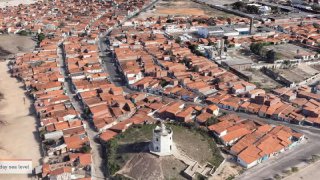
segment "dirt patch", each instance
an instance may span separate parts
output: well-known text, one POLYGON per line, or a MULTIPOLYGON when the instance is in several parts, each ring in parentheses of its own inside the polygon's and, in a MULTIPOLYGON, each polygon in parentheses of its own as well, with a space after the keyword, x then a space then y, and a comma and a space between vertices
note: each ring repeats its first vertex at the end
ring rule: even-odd
POLYGON ((152 9, 146 12, 140 14, 139 17, 144 18, 152 16, 154 17, 171 15, 176 16, 200 16, 204 15, 214 17, 234 17, 234 15, 226 13, 225 12, 214 9, 206 5, 194 2, 190 0, 162 0, 155 4, 155 8, 152 9))
POLYGON ((0 48, 0 57, 4 57, 9 55, 12 54, 11 52, 6 50, 1 47, 0 48))
POLYGON ((174 15, 190 15, 190 14, 199 16, 201 15, 205 15, 205 14, 204 10, 193 8, 182 8, 180 9, 159 9, 157 12, 161 14, 174 15))
POLYGON ((140 154, 135 154, 122 169, 119 173, 133 178, 136 179, 156 180, 160 179, 158 180, 164 179, 163 177, 163 173, 161 167, 161 159, 154 156, 149 153, 138 153, 140 154))
POLYGON ((241 173, 242 170, 243 172, 243 168, 238 165, 234 163, 230 162, 227 161, 227 162, 223 164, 223 167, 219 174, 217 174, 216 178, 215 176, 215 180, 224 180, 229 178, 230 179, 231 179, 241 173))
POLYGON ((31 39, 32 38, 27 36, 11 35, 0 35, 0 59, 1 57, 3 58, 9 55, 19 53, 32 51, 34 48, 36 44, 36 42, 31 39))
POLYGON ((208 136, 204 135, 200 133, 195 130, 190 130, 184 127, 180 126, 172 126, 173 132, 173 139, 178 148, 182 150, 185 154, 192 158, 201 164, 206 164, 204 163, 209 162, 214 165, 219 164, 221 163, 223 159, 219 154, 220 152, 214 144, 209 145, 211 144, 209 143, 213 143, 213 139, 208 136), (211 147, 211 145, 213 146, 215 147, 211 147))
POLYGON ((171 156, 169 156, 161 158, 161 166, 164 176, 165 179, 184 179, 184 177, 182 175, 182 171, 186 169, 187 167, 187 165, 171 156))

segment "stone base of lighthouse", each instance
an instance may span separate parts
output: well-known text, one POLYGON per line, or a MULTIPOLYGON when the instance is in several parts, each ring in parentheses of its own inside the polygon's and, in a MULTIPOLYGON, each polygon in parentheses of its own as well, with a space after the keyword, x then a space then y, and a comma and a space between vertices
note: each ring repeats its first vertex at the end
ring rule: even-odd
MULTIPOLYGON (((149 145, 149 149, 150 153, 155 154, 153 155, 159 156, 159 157, 172 155, 172 151, 168 152, 162 152, 154 151, 153 145, 152 141, 149 145)), ((173 149, 174 144, 173 143, 171 148, 173 149)))

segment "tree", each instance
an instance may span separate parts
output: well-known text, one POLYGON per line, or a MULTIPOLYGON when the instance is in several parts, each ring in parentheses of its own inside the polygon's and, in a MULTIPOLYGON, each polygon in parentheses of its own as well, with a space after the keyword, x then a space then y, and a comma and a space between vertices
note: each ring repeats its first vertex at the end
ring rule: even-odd
POLYGON ((84 153, 89 153, 91 151, 91 147, 88 145, 83 145, 81 148, 81 152, 84 153))
POLYGON ((39 33, 41 34, 38 34, 37 38, 39 42, 41 42, 45 39, 45 35, 43 33, 39 33))
POLYGON ((28 34, 28 32, 24 30, 21 31, 17 33, 22 36, 27 36, 28 34))
POLYGON ((316 23, 313 23, 313 26, 318 29, 320 28, 320 24, 316 23))
POLYGON ((256 6, 252 5, 248 5, 247 7, 246 5, 246 11, 251 14, 258 14, 259 12, 259 8, 256 6))
POLYGON ((207 127, 217 123, 219 122, 217 118, 218 117, 213 116, 209 118, 208 118, 206 122, 206 125, 207 127))
POLYGON ((294 172, 298 172, 299 171, 298 167, 291 167, 291 171, 294 172))
POLYGON ((253 43, 250 45, 250 49, 254 54, 261 55, 261 49, 263 48, 264 44, 260 43, 253 43))
POLYGON ((195 44, 191 44, 189 47, 189 48, 193 53, 198 49, 198 45, 195 44))
POLYGON ((271 9, 272 13, 276 13, 275 14, 280 12, 280 11, 279 7, 275 6, 272 6, 271 9))
POLYGON ((66 25, 63 21, 59 23, 58 27, 61 28, 66 27, 64 26, 66 25))
POLYGON ((266 55, 266 59, 269 61, 267 62, 274 63, 274 61, 278 59, 278 57, 277 53, 273 50, 269 50, 270 51, 267 51, 266 55))
POLYGON ((314 4, 310 7, 315 11, 320 11, 320 6, 316 4, 314 4))
POLYGON ((245 7, 245 3, 241 1, 239 1, 232 4, 233 9, 239 9, 237 10, 244 8, 245 7))
POLYGON ((182 42, 180 37, 179 37, 175 39, 175 42, 179 44, 182 42))

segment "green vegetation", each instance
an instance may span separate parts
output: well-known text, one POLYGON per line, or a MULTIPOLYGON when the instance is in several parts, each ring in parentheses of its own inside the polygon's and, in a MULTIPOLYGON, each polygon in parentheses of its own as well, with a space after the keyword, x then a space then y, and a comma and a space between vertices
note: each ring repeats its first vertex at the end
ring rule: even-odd
POLYGON ((124 176, 120 174, 119 174, 115 175, 115 176, 110 179, 112 180, 131 180, 131 179, 124 176))
POLYGON ((162 87, 164 87, 168 85, 169 83, 169 82, 163 79, 160 81, 161 88, 162 87))
POLYGON ((285 170, 281 171, 285 174, 288 175, 292 174, 291 168, 290 170, 285 170))
POLYGON ((45 133, 46 135, 46 130, 44 128, 40 130, 39 133, 41 138, 45 137, 44 136, 45 133))
POLYGON ((151 140, 152 136, 153 129, 155 128, 155 125, 133 125, 133 126, 126 130, 125 132, 121 133, 106 143, 107 161, 106 159, 107 165, 107 171, 109 175, 112 175, 116 173, 124 164, 128 159, 126 155, 119 153, 120 147, 121 149, 120 145, 122 145, 132 143, 136 143, 151 140))
POLYGON ((198 56, 204 56, 206 55, 198 50, 198 45, 194 44, 191 44, 191 46, 190 44, 188 48, 192 51, 191 52, 197 55, 198 56))
POLYGON ((195 44, 191 44, 189 47, 190 50, 194 53, 196 50, 197 52, 198 47, 199 46, 195 44))
POLYGON ((32 62, 31 67, 39 67, 45 62, 43 61, 37 61, 33 63, 32 62))
POLYGON ((232 8, 237 10, 246 12, 252 14, 258 14, 259 12, 259 8, 256 6, 252 5, 248 5, 245 3, 241 1, 237 1, 239 2, 236 2, 232 4, 232 8))
POLYGON ((272 63, 276 60, 279 59, 279 55, 273 50, 270 50, 266 52, 266 58, 268 61, 268 62, 272 63))
POLYGON ((238 10, 242 9, 247 5, 245 3, 241 1, 238 1, 232 4, 233 9, 237 9, 238 10))
POLYGON ((274 174, 274 179, 278 180, 282 179, 281 175, 277 174, 275 176, 274 174))
POLYGON ((271 6, 271 10, 273 14, 274 13, 275 14, 280 12, 280 8, 277 6, 271 6))
POLYGON ((201 174, 197 173, 196 175, 196 179, 199 180, 206 180, 209 179, 201 174))
POLYGON ((66 23, 64 22, 60 22, 58 26, 58 28, 62 28, 65 27, 66 23))
POLYGON ((261 43, 252 43, 250 46, 250 50, 255 54, 260 55, 261 53, 261 51, 264 45, 261 43))
POLYGON ((255 54, 265 58, 268 62, 272 63, 276 60, 279 59, 279 54, 274 51, 275 50, 270 50, 264 51, 264 47, 270 45, 270 43, 252 43, 250 46, 250 50, 255 54))
POLYGON ((88 153, 92 150, 91 149, 90 145, 88 145, 86 144, 82 146, 80 151, 83 153, 88 153))
POLYGON ((37 38, 39 42, 41 42, 47 37, 42 33, 41 33, 37 35, 37 38))
POLYGON ((236 177, 234 175, 230 175, 226 180, 232 180, 236 177))
POLYGON ((117 155, 118 143, 116 137, 108 142, 107 143, 107 153, 108 151, 107 160, 107 170, 108 174, 112 175, 116 173, 119 169, 120 171, 120 166, 117 164, 116 159, 117 155))
POLYGON ((246 11, 251 14, 258 14, 259 12, 259 8, 256 6, 252 5, 248 5, 247 7, 246 5, 246 11))
POLYGON ((167 124, 173 129, 174 133, 174 134, 178 132, 178 133, 185 129, 186 128, 191 132, 195 134, 198 134, 202 136, 202 141, 207 142, 209 146, 212 151, 212 155, 211 158, 205 159, 214 166, 217 167, 221 164, 224 158, 221 156, 220 151, 216 145, 215 141, 213 139, 206 130, 197 126, 193 123, 170 123, 172 124, 167 124))
POLYGON ((314 4, 311 6, 312 10, 316 11, 320 11, 320 5, 314 4))
POLYGON ((313 25, 314 27, 319 29, 320 28, 320 24, 316 23, 313 23, 313 25))
POLYGON ((180 37, 179 37, 175 39, 175 42, 179 44, 182 42, 180 37))
POLYGON ((306 159, 306 162, 310 164, 313 163, 314 163, 320 160, 320 156, 315 154, 310 157, 312 158, 306 159))
POLYGON ((299 170, 299 168, 297 167, 291 167, 291 171, 294 172, 298 172, 299 170))
POLYGON ((23 30, 17 33, 18 34, 22 36, 28 36, 29 34, 27 31, 23 30))
POLYGON ((216 116, 211 116, 213 117, 208 118, 207 122, 206 120, 206 125, 207 127, 217 123, 219 122, 216 116))

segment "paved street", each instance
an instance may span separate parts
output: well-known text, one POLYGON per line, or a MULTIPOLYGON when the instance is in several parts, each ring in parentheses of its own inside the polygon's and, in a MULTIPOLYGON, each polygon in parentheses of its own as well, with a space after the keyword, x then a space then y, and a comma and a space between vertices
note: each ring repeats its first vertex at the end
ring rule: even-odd
MULTIPOLYGON (((96 137, 98 133, 97 133, 89 122, 85 121, 82 122, 84 122, 86 126, 86 130, 88 137, 90 141, 90 145, 92 149, 91 151, 92 153, 92 168, 91 173, 92 179, 105 179, 103 171, 105 168, 103 164, 103 160, 101 156, 101 145, 95 141, 95 137, 96 137)), ((83 105, 81 101, 75 96, 75 93, 72 87, 73 85, 71 78, 68 76, 69 74, 67 71, 66 61, 64 49, 61 45, 58 49, 59 62, 60 66, 60 71, 65 78, 64 87, 65 90, 73 106, 79 114, 80 117, 84 116, 83 111, 83 105)))

